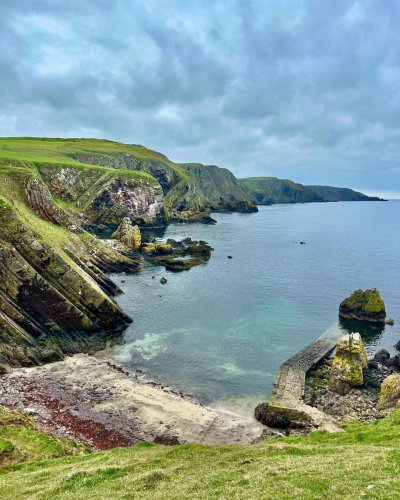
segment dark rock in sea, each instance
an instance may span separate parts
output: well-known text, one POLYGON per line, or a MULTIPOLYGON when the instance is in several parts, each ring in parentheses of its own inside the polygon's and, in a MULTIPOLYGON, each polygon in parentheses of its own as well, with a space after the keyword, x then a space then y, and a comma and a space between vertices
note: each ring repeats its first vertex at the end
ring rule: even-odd
POLYGON ((384 365, 387 365, 390 358, 390 353, 385 349, 381 349, 381 350, 377 352, 374 356, 374 360, 384 365))
POLYGON ((141 249, 143 254, 151 261, 165 266, 166 270, 173 271, 180 271, 187 270, 193 267, 201 264, 209 260, 211 256, 212 249, 208 243, 202 240, 196 241, 190 238, 186 238, 181 241, 177 241, 173 239, 168 239, 167 242, 146 243, 142 245, 141 249))
POLYGON ((397 369, 400 369, 400 354, 398 354, 393 357, 392 357, 388 360, 386 365, 389 367, 393 367, 397 369))
POLYGON ((230 255, 227 256, 228 259, 232 259, 234 257, 230 255))
POLYGON ((160 282, 162 284, 166 284, 168 280, 164 277, 161 277, 160 282))
POLYGON ((394 347, 398 350, 400 350, 400 341, 398 341, 395 345, 394 347))
POLYGON ((394 319, 386 319, 385 322, 386 325, 393 326, 394 324, 394 319))
POLYGON ((377 370, 378 368, 378 361, 376 360, 369 360, 367 366, 369 370, 377 370))
POLYGON ((348 297, 342 301, 339 307, 339 316, 343 318, 352 319, 373 323, 384 323, 386 318, 385 304, 381 297, 379 291, 374 288, 372 289, 362 290, 358 290, 352 293, 350 297, 348 297))

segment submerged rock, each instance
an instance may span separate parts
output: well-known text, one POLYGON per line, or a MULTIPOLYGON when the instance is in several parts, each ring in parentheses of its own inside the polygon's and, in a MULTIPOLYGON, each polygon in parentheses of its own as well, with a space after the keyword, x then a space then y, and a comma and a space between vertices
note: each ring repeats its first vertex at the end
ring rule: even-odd
POLYGON ((122 221, 117 230, 112 234, 112 238, 119 240, 131 249, 136 250, 140 248, 141 242, 141 233, 139 228, 137 225, 133 225, 131 220, 129 217, 125 217, 122 221))
POLYGON ((382 384, 379 402, 379 409, 384 410, 394 408, 400 408, 400 374, 392 374, 385 379, 382 384))
POLYGON ((354 292, 348 297, 342 301, 339 307, 339 316, 343 318, 360 320, 375 323, 384 323, 386 318, 385 304, 380 295, 380 292, 374 288, 373 289, 361 290, 361 289, 354 292))
POLYGON ((330 385, 332 390, 340 394, 346 394, 353 387, 361 386, 364 384, 363 369, 368 364, 368 360, 363 342, 359 333, 355 333, 341 336, 338 341, 336 347, 336 353, 332 365, 332 369, 330 373, 330 385))

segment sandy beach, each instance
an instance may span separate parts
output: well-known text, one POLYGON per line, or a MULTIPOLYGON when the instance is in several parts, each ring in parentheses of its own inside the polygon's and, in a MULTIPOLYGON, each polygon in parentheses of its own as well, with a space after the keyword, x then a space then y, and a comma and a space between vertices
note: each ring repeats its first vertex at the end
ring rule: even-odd
POLYGON ((252 419, 223 414, 202 405, 193 399, 155 382, 147 380, 139 373, 127 371, 112 361, 83 354, 79 354, 58 362, 37 367, 16 369, 0 377, 0 404, 31 414, 42 427, 56 435, 69 437, 88 444, 95 449, 106 449, 118 446, 129 446, 144 440, 168 444, 187 443, 224 444, 249 444, 255 442, 265 428, 252 419))

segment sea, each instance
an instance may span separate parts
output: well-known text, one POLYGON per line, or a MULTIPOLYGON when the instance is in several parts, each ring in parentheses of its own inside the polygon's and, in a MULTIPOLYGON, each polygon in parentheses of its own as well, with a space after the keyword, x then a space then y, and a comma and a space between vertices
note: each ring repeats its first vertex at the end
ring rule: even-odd
POLYGON ((370 356, 383 347, 395 354, 394 344, 400 340, 400 200, 385 202, 351 202, 296 204, 261 206, 256 214, 211 214, 217 221, 216 225, 192 224, 171 224, 164 230, 153 230, 152 234, 158 238, 206 240, 215 249, 207 263, 183 272, 168 272, 163 267, 147 263, 134 275, 112 275, 124 293, 117 298, 117 302, 135 321, 125 332, 122 341, 109 347, 107 354, 123 365, 140 370, 179 390, 193 395, 205 404, 222 411, 251 416, 257 403, 268 400, 278 365, 335 324, 342 331, 361 331, 370 356), (342 324, 337 315, 341 300, 359 288, 379 288, 386 305, 387 316, 395 320, 395 325, 370 328, 357 324, 342 324), (167 284, 159 283, 162 276, 167 278, 167 284))

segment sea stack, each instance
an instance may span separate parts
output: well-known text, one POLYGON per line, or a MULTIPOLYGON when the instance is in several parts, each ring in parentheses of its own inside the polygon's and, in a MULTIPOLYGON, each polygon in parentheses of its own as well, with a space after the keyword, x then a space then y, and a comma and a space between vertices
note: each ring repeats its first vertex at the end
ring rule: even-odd
POLYGON ((386 317, 385 305, 380 293, 377 289, 373 288, 374 289, 360 290, 354 291, 351 295, 342 301, 339 307, 339 316, 343 318, 369 322, 374 323, 385 323, 386 317))

